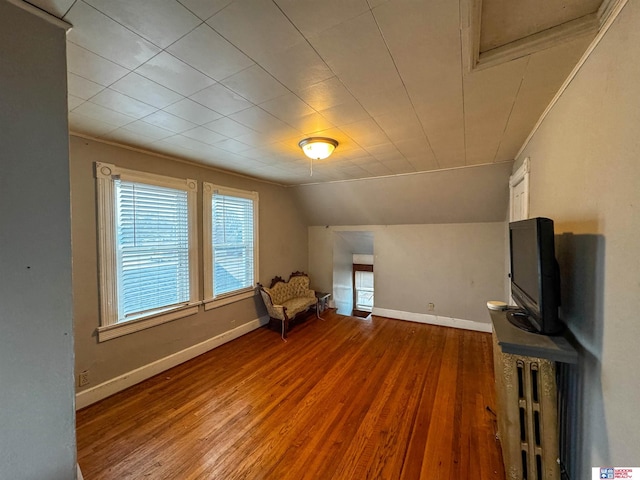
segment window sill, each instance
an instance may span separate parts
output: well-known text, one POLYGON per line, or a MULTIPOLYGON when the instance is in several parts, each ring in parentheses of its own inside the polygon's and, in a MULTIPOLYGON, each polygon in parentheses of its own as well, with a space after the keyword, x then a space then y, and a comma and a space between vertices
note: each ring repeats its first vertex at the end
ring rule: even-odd
POLYGON ((98 341, 101 342, 109 340, 171 321, 198 313, 200 303, 190 304, 142 318, 112 325, 103 326, 98 328, 98 341))
POLYGON ((255 297, 257 290, 253 288, 251 290, 240 293, 218 298, 216 299, 205 300, 204 305, 205 312, 206 311, 213 309, 226 305, 250 298, 255 297))

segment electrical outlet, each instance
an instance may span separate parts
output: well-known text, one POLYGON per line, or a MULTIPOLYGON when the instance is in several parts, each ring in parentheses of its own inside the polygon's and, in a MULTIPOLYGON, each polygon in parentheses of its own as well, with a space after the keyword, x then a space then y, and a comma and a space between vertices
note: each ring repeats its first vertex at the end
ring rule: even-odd
POLYGON ((87 371, 82 371, 78 376, 78 383, 79 387, 85 386, 90 383, 89 382, 89 372, 87 371))
POLYGON ((434 311, 435 307, 435 304, 433 303, 428 303, 428 311, 434 311))

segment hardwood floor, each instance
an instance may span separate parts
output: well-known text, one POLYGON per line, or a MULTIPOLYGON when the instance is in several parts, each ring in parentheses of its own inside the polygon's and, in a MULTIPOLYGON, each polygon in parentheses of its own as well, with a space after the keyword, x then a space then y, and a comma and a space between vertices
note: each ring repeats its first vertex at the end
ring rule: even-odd
POLYGON ((113 479, 375 479, 505 479, 499 443, 495 439, 495 406, 490 335, 375 317, 364 319, 345 317, 326 310, 323 322, 312 316, 292 330, 287 343, 275 332, 262 328, 78 412, 77 433, 79 463, 86 480, 113 479))

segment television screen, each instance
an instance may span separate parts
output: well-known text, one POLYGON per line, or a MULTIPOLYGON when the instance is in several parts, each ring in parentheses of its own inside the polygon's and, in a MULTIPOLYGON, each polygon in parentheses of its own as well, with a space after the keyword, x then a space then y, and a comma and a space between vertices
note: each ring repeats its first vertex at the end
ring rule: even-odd
POLYGON ((507 314, 509 321, 523 330, 550 335, 558 333, 562 330, 563 326, 558 317, 559 295, 559 270, 555 256, 553 220, 539 217, 531 219, 510 223, 510 270, 512 297, 520 308, 507 314))

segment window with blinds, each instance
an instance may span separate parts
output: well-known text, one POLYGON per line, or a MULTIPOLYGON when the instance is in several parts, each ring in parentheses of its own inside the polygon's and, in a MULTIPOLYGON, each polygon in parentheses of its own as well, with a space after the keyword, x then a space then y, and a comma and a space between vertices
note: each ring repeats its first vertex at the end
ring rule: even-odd
POLYGON ((196 233, 197 211, 197 181, 163 176, 126 169, 112 164, 96 162, 98 231, 101 318, 97 336, 100 342, 190 315, 196 314, 200 303, 198 279, 198 241, 196 233))
POLYGON ((130 318, 162 308, 187 303, 190 298, 189 237, 189 225, 187 191, 153 185, 116 180, 115 185, 116 209, 116 238, 119 310, 119 321, 125 321, 130 318))
POLYGON ((206 264, 208 280, 205 284, 205 297, 212 299, 253 291, 257 278, 257 193, 226 188, 205 183, 204 213, 210 223, 205 226, 209 233, 205 238, 205 249, 208 242, 210 257, 206 264))

